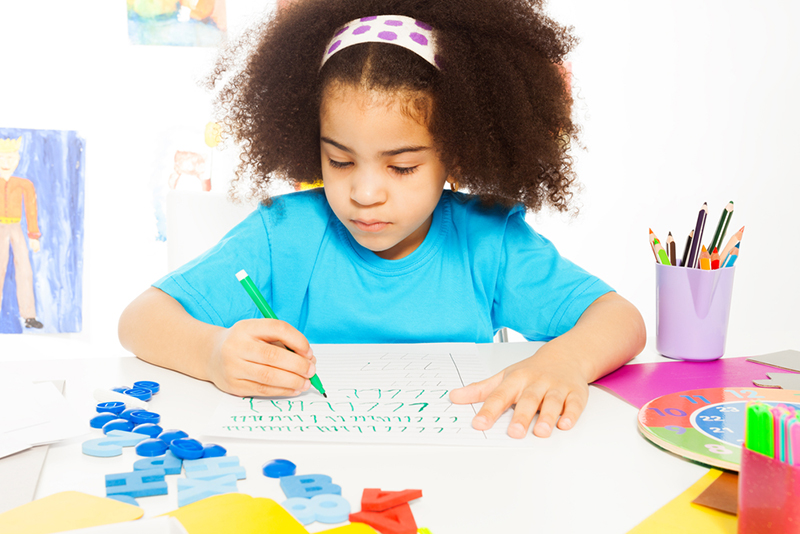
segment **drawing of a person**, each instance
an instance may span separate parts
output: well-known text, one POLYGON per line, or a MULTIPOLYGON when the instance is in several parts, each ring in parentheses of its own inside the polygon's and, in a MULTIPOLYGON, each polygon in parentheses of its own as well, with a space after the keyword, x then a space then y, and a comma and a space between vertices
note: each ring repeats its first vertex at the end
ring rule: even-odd
POLYGON ((38 252, 40 247, 39 240, 41 234, 38 227, 36 194, 34 185, 30 180, 12 175, 20 162, 20 146, 22 141, 21 137, 17 139, 0 139, 0 200, 0 308, 2 308, 3 285, 9 260, 9 248, 13 253, 17 297, 20 315, 24 320, 26 328, 42 328, 43 324, 36 319, 35 301, 33 287, 33 273, 30 262, 28 244, 22 231, 21 220, 24 208, 27 225, 27 230, 31 251, 38 252))

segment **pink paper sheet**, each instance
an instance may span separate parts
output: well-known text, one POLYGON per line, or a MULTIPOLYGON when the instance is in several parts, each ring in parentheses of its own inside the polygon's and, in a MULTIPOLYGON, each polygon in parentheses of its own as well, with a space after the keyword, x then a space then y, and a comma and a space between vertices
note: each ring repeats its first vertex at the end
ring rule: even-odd
POLYGON ((638 408, 658 397, 668 394, 695 389, 722 387, 742 387, 755 388, 753 380, 768 378, 766 373, 775 371, 774 367, 747 361, 747 356, 736 358, 724 358, 708 362, 670 361, 626 365, 593 383, 615 395, 638 408))

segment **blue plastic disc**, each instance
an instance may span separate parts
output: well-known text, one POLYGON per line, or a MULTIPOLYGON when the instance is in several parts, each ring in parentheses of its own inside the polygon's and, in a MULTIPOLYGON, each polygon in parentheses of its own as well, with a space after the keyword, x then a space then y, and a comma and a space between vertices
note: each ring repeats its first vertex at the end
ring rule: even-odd
POLYGON ((130 389, 128 386, 121 386, 117 387, 111 388, 111 392, 112 391, 120 393, 124 393, 125 390, 130 389))
POLYGON ((202 458, 221 457, 227 455, 227 450, 223 447, 219 445, 215 444, 207 444, 203 446, 203 453, 202 458))
POLYGON ((133 384, 133 388, 139 388, 146 389, 151 391, 153 395, 157 394, 160 390, 160 386, 159 383, 151 381, 138 381, 133 384))
POLYGON ((118 401, 112 401, 108 402, 101 402, 96 405, 96 411, 99 413, 112 413, 118 415, 125 410, 125 403, 118 401))
POLYGON ((130 432, 134 426, 130 421, 123 419, 113 419, 102 426, 102 429, 105 435, 106 434, 113 430, 121 430, 126 432, 130 432))
POLYGON ((130 421, 137 425, 148 423, 157 424, 160 422, 160 415, 156 413, 143 410, 139 410, 131 413, 130 416, 130 421))
POLYGON ((142 411, 142 409, 140 408, 129 408, 119 413, 119 417, 123 419, 130 420, 131 416, 132 413, 136 411, 142 411))
POLYGON ((169 445, 173 440, 177 439, 188 438, 188 434, 183 431, 175 429, 170 429, 164 431, 158 435, 158 439, 160 439, 169 445))
POLYGON ((156 424, 148 423, 143 423, 145 424, 138 425, 133 428, 132 432, 142 434, 148 435, 152 438, 157 438, 163 431, 162 427, 156 424))
POLYGON ((148 457, 160 456, 165 454, 168 448, 167 444, 161 440, 156 438, 150 438, 152 439, 147 439, 137 444, 135 448, 136 452, 139 456, 148 457))
POLYGON ((262 467, 262 471, 265 476, 272 478, 278 478, 295 475, 296 470, 296 465, 288 460, 282 459, 276 459, 265 463, 262 467))
POLYGON ((204 452, 203 445, 197 440, 189 438, 181 438, 172 440, 169 445, 170 451, 178 458, 186 460, 198 459, 202 457, 204 452))
POLYGON ((90 426, 93 428, 101 428, 107 423, 113 420, 118 419, 118 416, 114 414, 109 412, 100 413, 90 419, 90 426))
POLYGON ((150 390, 142 388, 132 388, 124 391, 123 393, 143 401, 148 401, 152 398, 152 393, 150 390))

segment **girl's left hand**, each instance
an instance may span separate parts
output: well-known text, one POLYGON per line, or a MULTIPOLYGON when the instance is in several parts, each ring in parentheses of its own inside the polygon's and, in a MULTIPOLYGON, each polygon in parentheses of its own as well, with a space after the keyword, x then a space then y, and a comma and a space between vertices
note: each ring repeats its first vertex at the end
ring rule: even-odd
POLYGON ((576 361, 568 355, 550 349, 546 343, 534 355, 509 367, 488 379, 451 391, 450 398, 453 403, 462 404, 484 402, 483 406, 474 418, 472 424, 475 429, 487 431, 510 406, 515 405, 513 417, 507 431, 509 436, 520 439, 524 438, 537 411, 540 415, 532 432, 539 437, 549 437, 556 424, 560 430, 568 430, 574 426, 585 407, 588 399, 588 379, 576 361))

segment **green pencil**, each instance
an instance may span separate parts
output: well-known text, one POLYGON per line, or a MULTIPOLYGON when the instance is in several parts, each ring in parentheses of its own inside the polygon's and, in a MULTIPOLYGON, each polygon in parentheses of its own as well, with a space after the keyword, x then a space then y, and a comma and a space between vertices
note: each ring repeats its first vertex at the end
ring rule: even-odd
POLYGON ((716 246, 719 250, 727 230, 728 225, 731 219, 734 208, 734 204, 731 200, 726 206, 723 211, 719 222, 712 240, 707 249, 711 254, 716 246))
MULTIPOLYGON (((245 270, 242 270, 237 273, 237 278, 265 318, 272 319, 278 319, 276 315, 267 302, 252 280, 247 274, 245 270)), ((311 385, 316 389, 327 399, 327 396, 320 380, 316 374, 310 378, 311 385)))

